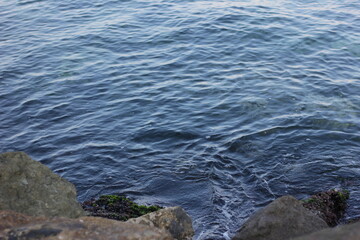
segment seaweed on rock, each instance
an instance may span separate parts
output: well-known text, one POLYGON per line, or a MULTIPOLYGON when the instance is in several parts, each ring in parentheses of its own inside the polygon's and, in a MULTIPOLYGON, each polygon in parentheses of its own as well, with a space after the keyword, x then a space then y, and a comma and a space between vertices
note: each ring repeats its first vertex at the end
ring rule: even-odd
POLYGON ((88 201, 83 202, 82 205, 83 209, 87 212, 89 216, 103 217, 106 218, 123 221, 127 221, 128 219, 133 218, 139 217, 148 213, 156 211, 163 208, 159 206, 152 206, 138 205, 128 198, 124 196, 118 195, 104 195, 96 199, 92 199, 88 201))
POLYGON ((320 217, 331 227, 338 225, 339 221, 344 215, 345 211, 347 207, 347 201, 350 195, 347 190, 340 190, 332 189, 332 190, 321 192, 311 196, 310 198, 303 200, 303 206, 313 212, 320 217))

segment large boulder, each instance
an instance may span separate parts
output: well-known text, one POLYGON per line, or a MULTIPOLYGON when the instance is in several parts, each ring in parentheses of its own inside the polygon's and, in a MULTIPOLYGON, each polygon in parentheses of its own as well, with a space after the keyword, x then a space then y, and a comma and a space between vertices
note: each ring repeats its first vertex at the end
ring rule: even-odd
POLYGON ((78 219, 60 218, 54 218, 50 219, 35 217, 31 217, 21 214, 13 212, 4 212, 0 211, 1 226, 0 231, 0 239, 6 240, 17 239, 64 240, 71 240, 75 239, 80 240, 86 240, 90 239, 97 240, 114 240, 118 239, 125 240, 151 240, 155 239, 162 240, 171 240, 173 239, 169 233, 160 229, 139 224, 134 224, 97 217, 83 217, 78 219))
POLYGON ((232 240, 285 240, 314 232, 327 227, 327 224, 320 218, 310 211, 303 207, 300 201, 291 196, 284 196, 275 200, 264 208, 260 210, 250 217, 240 229, 232 240))
POLYGON ((180 207, 170 207, 163 209, 144 215, 140 217, 131 219, 126 222, 130 223, 134 223, 146 225, 153 227, 156 227, 160 229, 166 230, 171 233, 174 239, 183 240, 192 239, 194 232, 192 225, 192 221, 188 214, 180 207))
POLYGON ((32 159, 23 152, 9 152, 0 154, 0 210, 11 210, 33 216, 44 216, 53 217, 58 216, 74 218, 85 215, 77 199, 76 190, 73 184, 55 174, 46 166, 32 159))
POLYGON ((293 240, 356 240, 360 239, 360 222, 356 222, 356 223, 346 225, 342 225, 334 228, 330 228, 319 231, 308 235, 299 237, 293 240))

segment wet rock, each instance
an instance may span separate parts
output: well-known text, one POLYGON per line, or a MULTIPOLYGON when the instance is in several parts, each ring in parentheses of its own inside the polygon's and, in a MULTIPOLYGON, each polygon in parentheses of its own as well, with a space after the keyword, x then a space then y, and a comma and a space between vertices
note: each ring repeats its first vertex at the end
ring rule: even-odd
POLYGON ((9 152, 0 154, 0 206, 0 210, 11 210, 33 216, 40 216, 42 215, 50 217, 59 216, 74 218, 85 214, 81 207, 76 198, 76 190, 74 185, 54 173, 46 166, 36 161, 32 160, 29 156, 22 152, 9 152))
POLYGON ((166 230, 171 233, 174 239, 182 240, 183 239, 192 239, 194 232, 192 225, 192 221, 189 215, 180 207, 171 207, 163 209, 150 213, 140 217, 131 219, 126 222, 131 223, 136 223, 150 226, 155 227, 166 230))
POLYGON ((356 240, 360 239, 360 222, 359 222, 351 224, 337 226, 339 227, 325 229, 305 236, 299 237, 293 240, 356 240))
POLYGON ((329 226, 333 227, 337 225, 339 221, 344 215, 345 211, 347 207, 347 201, 349 197, 349 192, 345 190, 337 190, 333 189, 325 192, 321 192, 311 196, 311 197, 303 201, 303 206, 313 212, 324 220, 329 226))
POLYGON ((139 217, 145 214, 159 210, 162 207, 156 206, 151 206, 139 205, 124 196, 116 195, 104 195, 96 199, 92 199, 88 201, 83 202, 82 206, 89 216, 94 216, 123 221, 133 218, 139 217))
POLYGON ((310 211, 304 208, 301 202, 291 196, 284 196, 275 200, 271 203, 251 216, 240 229, 232 240, 283 240, 300 236, 314 232, 327 227, 327 224, 320 218, 310 211))
MULTIPOLYGON (((123 222, 96 217, 83 217, 78 219, 60 218, 48 219, 44 218, 42 219, 21 214, 16 213, 12 216, 12 220, 6 225, 12 225, 5 229, 0 229, 0 239, 6 240, 15 239, 37 239, 56 240, 60 239, 65 240, 70 240, 74 239, 81 240, 89 239, 100 240, 104 239, 105 240, 119 239, 126 240, 151 240, 155 239, 164 240, 169 240, 173 239, 169 233, 160 229, 143 225, 123 222)), ((10 219, 9 212, 0 212, 0 216, 7 215, 6 219, 10 219)))

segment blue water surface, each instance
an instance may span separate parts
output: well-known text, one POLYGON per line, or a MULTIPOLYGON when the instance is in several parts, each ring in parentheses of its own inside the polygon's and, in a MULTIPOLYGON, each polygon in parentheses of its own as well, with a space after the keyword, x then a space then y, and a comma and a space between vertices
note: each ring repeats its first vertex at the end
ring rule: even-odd
POLYGON ((348 188, 351 193, 347 218, 360 217, 360 82, 360 2, 356 0, 252 0, 222 0, 218 1, 184 0, 61 0, 0 0, 0 151, 24 151, 76 185, 80 201, 108 193, 124 193, 142 203, 169 206, 180 205, 192 216, 196 233, 195 239, 229 239, 252 213, 277 197, 288 194, 303 198, 313 193, 331 188, 348 188))

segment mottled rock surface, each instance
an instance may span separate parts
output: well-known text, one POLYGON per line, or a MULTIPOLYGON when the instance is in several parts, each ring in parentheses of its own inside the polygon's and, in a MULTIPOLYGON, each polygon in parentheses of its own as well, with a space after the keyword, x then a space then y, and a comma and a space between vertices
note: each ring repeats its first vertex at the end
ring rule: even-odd
POLYGON ((47 218, 43 217, 33 217, 29 216, 19 213, 12 211, 6 210, 4 211, 0 211, 0 232, 4 230, 5 229, 14 227, 24 225, 31 223, 35 223, 44 221, 47 218))
POLYGON ((134 218, 127 221, 129 223, 137 223, 150 226, 155 227, 166 230, 171 233, 174 239, 182 240, 183 239, 191 239, 194 234, 194 231, 192 225, 192 221, 188 214, 180 207, 170 207, 168 208, 162 209, 155 212, 150 213, 137 218, 134 218))
POLYGON ((84 212, 81 207, 76 198, 76 190, 73 184, 55 174, 46 166, 32 159, 23 152, 9 152, 0 154, 0 210, 11 210, 33 216, 39 216, 43 215, 49 217, 60 216, 73 218, 83 216, 84 212))
POLYGON ((77 219, 61 218, 45 219, 47 218, 32 217, 17 213, 7 211, 7 212, 0 211, 0 217, 2 221, 0 231, 0 239, 4 240, 17 239, 21 239, 60 240, 71 240, 75 239, 80 240, 116 240, 152 240, 156 239, 161 240, 171 240, 173 239, 169 233, 160 229, 139 224, 134 224, 96 217, 84 217, 77 219))
POLYGON ((360 238, 360 222, 355 223, 346 225, 339 225, 338 227, 325 229, 308 235, 296 238, 293 240, 359 240, 360 238))
POLYGON ((310 211, 303 207, 300 201, 291 196, 285 196, 275 200, 264 208, 260 210, 250 217, 237 233, 233 239, 234 240, 285 240, 314 232, 327 227, 327 224, 320 218, 310 211))

